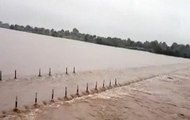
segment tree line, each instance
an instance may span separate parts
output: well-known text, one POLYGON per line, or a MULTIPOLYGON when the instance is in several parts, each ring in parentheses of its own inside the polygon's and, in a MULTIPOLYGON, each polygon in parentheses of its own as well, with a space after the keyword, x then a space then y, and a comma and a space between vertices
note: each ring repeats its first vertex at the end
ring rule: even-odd
POLYGON ((20 25, 14 24, 9 25, 8 23, 2 23, 0 20, 0 27, 10 29, 27 32, 45 35, 56 37, 65 38, 83 41, 98 44, 111 46, 118 47, 132 49, 146 51, 154 53, 167 55, 179 57, 190 58, 190 45, 186 45, 174 43, 170 46, 169 46, 164 42, 158 42, 157 40, 149 42, 149 41, 144 42, 138 41, 134 41, 129 38, 128 39, 124 39, 113 37, 104 37, 93 35, 81 33, 79 31, 76 27, 72 31, 66 30, 61 29, 61 30, 48 29, 40 27, 33 27, 29 25, 24 26, 20 25))

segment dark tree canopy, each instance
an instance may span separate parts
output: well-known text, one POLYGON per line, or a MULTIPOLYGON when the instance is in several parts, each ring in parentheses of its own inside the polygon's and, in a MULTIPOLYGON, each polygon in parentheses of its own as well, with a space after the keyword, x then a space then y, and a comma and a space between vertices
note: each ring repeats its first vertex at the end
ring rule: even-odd
POLYGON ((126 48, 131 49, 141 50, 155 53, 169 55, 173 56, 180 57, 190 58, 190 45, 185 45, 174 43, 170 46, 169 46, 164 42, 159 42, 156 40, 149 42, 148 41, 144 42, 137 41, 137 42, 134 41, 129 38, 127 40, 114 37, 115 38, 109 37, 102 37, 94 35, 80 33, 78 29, 76 28, 74 28, 71 32, 68 30, 64 30, 62 29, 57 31, 53 29, 48 29, 40 27, 33 27, 29 25, 24 26, 15 24, 16 25, 13 24, 9 25, 8 23, 4 23, 0 21, 0 27, 10 29, 39 34, 47 35, 55 37, 58 37, 72 39, 88 42, 104 45, 126 48))

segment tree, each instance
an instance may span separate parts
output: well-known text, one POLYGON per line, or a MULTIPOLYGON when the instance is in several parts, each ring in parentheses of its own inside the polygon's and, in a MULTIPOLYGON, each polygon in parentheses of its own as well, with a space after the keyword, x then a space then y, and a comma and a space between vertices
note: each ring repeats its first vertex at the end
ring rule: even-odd
POLYGON ((27 25, 26 27, 25 25, 24 31, 28 32, 32 32, 33 30, 33 28, 31 26, 27 25))
POLYGON ((50 35, 54 37, 62 37, 71 39, 80 40, 88 42, 106 45, 118 47, 128 48, 132 49, 143 50, 160 54, 170 55, 180 57, 190 58, 190 45, 185 45, 174 43, 170 46, 169 46, 164 42, 158 42, 157 40, 149 42, 147 41, 143 43, 139 41, 136 42, 132 40, 129 37, 127 40, 114 37, 115 38, 109 37, 100 37, 95 35, 85 34, 80 33, 78 29, 77 28, 73 28, 72 32, 69 32, 69 30, 64 31, 63 29, 57 31, 53 29, 44 29, 46 28, 33 27, 29 25, 24 26, 15 24, 14 26, 13 24, 9 25, 8 23, 4 23, 0 21, 0 27, 5 28, 7 28, 22 31, 37 33, 37 34, 50 35))
POLYGON ((15 26, 14 25, 10 25, 10 29, 15 29, 15 26))
POLYGON ((58 32, 53 29, 51 29, 51 36, 56 37, 58 37, 58 32))
POLYGON ((75 34, 78 34, 79 32, 79 30, 75 28, 74 28, 72 32, 75 34))
POLYGON ((97 44, 103 44, 102 39, 103 38, 97 37, 96 40, 95 40, 97 44))
POLYGON ((64 32, 65 36, 70 36, 70 34, 69 30, 67 30, 64 32))

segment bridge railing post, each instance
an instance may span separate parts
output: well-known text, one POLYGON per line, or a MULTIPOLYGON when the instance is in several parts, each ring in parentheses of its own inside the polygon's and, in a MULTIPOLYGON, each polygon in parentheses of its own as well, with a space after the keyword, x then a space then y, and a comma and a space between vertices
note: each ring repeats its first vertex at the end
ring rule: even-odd
POLYGON ((17 71, 15 69, 15 74, 14 79, 17 79, 17 71))
POLYGON ((0 71, 0 81, 2 81, 2 71, 0 71))

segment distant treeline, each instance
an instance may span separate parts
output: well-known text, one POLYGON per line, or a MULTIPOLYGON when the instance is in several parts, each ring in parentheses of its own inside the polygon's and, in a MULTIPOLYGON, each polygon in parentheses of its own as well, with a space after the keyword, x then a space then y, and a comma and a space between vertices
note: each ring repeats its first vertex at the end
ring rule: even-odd
POLYGON ((80 33, 78 29, 74 28, 72 31, 66 30, 59 30, 57 31, 53 29, 49 29, 37 27, 33 27, 29 25, 24 26, 15 24, 12 24, 10 25, 6 23, 2 23, 0 20, 0 27, 21 31, 40 34, 45 35, 56 37, 72 39, 98 44, 111 46, 125 48, 140 50, 147 51, 155 53, 173 56, 179 57, 190 58, 190 45, 186 45, 174 43, 170 46, 169 46, 164 42, 158 42, 157 40, 149 42, 148 41, 144 42, 136 41, 138 42, 132 41, 129 37, 127 40, 119 38, 113 37, 115 38, 109 37, 102 37, 94 35, 80 33))

